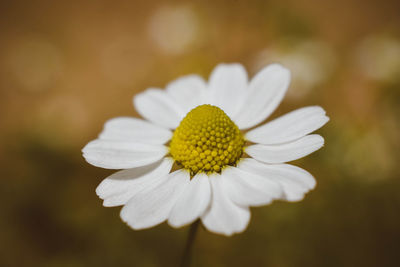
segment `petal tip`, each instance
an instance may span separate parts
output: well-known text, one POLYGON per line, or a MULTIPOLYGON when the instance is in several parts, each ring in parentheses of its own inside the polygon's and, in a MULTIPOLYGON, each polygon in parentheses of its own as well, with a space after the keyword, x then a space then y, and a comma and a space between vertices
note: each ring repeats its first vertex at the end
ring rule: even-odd
POLYGON ((172 220, 168 219, 167 223, 169 223, 167 224, 173 228, 177 229, 178 228, 184 227, 192 223, 192 221, 188 222, 181 222, 174 220, 172 220))

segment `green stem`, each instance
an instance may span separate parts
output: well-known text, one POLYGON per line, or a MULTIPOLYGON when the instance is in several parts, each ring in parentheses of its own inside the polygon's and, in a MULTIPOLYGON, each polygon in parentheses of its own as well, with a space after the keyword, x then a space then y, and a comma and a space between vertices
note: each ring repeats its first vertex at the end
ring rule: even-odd
POLYGON ((181 265, 179 266, 184 267, 189 267, 191 263, 192 248, 195 240, 198 227, 200 224, 200 220, 198 220, 194 222, 190 227, 187 239, 184 251, 182 258, 181 265))

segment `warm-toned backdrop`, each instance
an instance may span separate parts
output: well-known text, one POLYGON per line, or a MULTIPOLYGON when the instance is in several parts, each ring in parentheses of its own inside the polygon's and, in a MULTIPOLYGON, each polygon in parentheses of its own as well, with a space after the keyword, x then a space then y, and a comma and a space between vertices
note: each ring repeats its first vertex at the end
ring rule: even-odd
POLYGON ((319 132, 325 137, 326 146, 309 157, 296 162, 316 176, 319 185, 300 203, 277 202, 270 206, 252 209, 252 219, 246 232, 227 238, 201 230, 194 248, 194 266, 398 266, 400 231, 400 186, 398 165, 400 148, 399 104, 400 94, 400 1, 351 0, 241 1, 81 1, 15 1, 0 2, 0 266, 177 266, 188 228, 175 230, 165 224, 149 230, 133 231, 119 219, 119 208, 104 208, 94 191, 98 183, 113 171, 92 167, 83 160, 80 150, 87 142, 96 137, 107 119, 117 116, 138 116, 132 106, 132 95, 152 86, 163 87, 170 81, 184 74, 197 73, 207 77, 215 65, 221 62, 239 62, 245 65, 251 75, 268 63, 279 62, 292 69, 293 81, 287 96, 273 116, 307 105, 322 105, 332 120, 319 132))

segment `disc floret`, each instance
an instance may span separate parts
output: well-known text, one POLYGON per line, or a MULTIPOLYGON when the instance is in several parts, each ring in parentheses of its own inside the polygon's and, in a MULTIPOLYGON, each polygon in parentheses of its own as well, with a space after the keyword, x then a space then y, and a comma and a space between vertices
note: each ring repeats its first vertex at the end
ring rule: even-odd
POLYGON ((170 153, 179 165, 190 171, 192 175, 201 171, 208 172, 219 172, 226 166, 230 165, 235 166, 243 152, 244 138, 238 127, 234 123, 220 108, 210 105, 201 105, 191 110, 181 122, 175 131, 170 144, 170 153))

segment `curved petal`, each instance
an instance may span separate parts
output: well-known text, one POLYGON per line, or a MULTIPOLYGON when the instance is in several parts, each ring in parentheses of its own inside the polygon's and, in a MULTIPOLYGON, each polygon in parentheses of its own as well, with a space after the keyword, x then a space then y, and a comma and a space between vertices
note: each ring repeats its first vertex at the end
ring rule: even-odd
POLYGON ((231 200, 238 205, 243 206, 260 206, 269 204, 275 199, 281 198, 283 193, 280 184, 275 181, 263 178, 256 174, 251 173, 240 169, 240 167, 228 167, 223 170, 222 174, 224 181, 224 187, 228 194, 231 200))
POLYGON ((262 163, 257 161, 253 159, 243 159, 239 164, 239 168, 249 172, 263 177, 266 179, 272 180, 279 183, 283 190, 284 194, 282 199, 289 201, 299 201, 303 199, 305 194, 316 186, 316 182, 313 176, 305 170, 295 166, 287 164, 275 164, 271 165, 262 163))
POLYGON ((242 65, 238 64, 220 64, 215 67, 210 76, 209 81, 209 100, 210 104, 220 107, 230 118, 234 120, 235 116, 238 112, 242 106, 244 102, 244 97, 243 97, 246 92, 248 80, 246 71, 242 65))
POLYGON ((121 211, 120 215, 123 221, 127 223, 131 227, 136 230, 149 228, 161 223, 166 220, 177 200, 189 182, 190 176, 188 172, 184 170, 178 170, 167 176, 162 183, 154 186, 151 186, 140 192, 130 199, 121 211))
POLYGON ((235 121, 240 129, 245 129, 250 128, 263 121, 277 108, 284 96, 290 83, 290 71, 278 64, 271 64, 256 74, 254 78, 250 82, 246 99, 245 104, 240 111, 235 121))
POLYGON ((172 132, 169 130, 164 128, 140 119, 135 118, 123 117, 119 117, 108 120, 105 124, 103 131, 99 134, 99 139, 108 140, 117 140, 124 141, 139 142, 149 144, 163 144, 172 138, 172 132))
POLYGON ((203 173, 199 173, 193 177, 188 186, 178 199, 169 216, 168 222, 171 226, 176 227, 180 227, 191 223, 197 219, 203 214, 210 204, 211 196, 211 190, 208 176, 203 173))
POLYGON ((131 142, 126 141, 104 140, 97 139, 88 143, 82 150, 83 156, 88 163, 98 167, 110 169, 128 169, 147 165, 155 162, 161 159, 168 153, 168 149, 162 145, 154 145, 131 142))
POLYGON ((184 112, 166 92, 160 89, 150 88, 134 97, 134 105, 141 116, 154 123, 163 127, 174 129, 178 126, 180 121, 184 116, 184 112))
POLYGON ((172 167, 173 161, 171 158, 164 158, 163 160, 150 165, 136 168, 119 171, 113 174, 102 181, 96 189, 96 193, 100 198, 104 200, 103 205, 109 207, 123 205, 136 194, 147 187, 161 183, 169 173, 172 167))
POLYGON ((258 144, 249 146, 245 148, 245 152, 252 157, 257 160, 267 163, 282 163, 292 161, 303 157, 321 148, 324 143, 324 139, 320 135, 312 134, 304 137, 295 141, 289 143, 274 145, 262 145, 258 144))
POLYGON ((210 232, 212 232, 229 236, 234 234, 239 233, 245 230, 249 222, 250 218, 250 212, 248 207, 244 207, 238 206, 231 201, 227 193, 221 176, 217 174, 214 174, 209 177, 212 189, 212 198, 210 210, 207 211, 201 218, 204 225, 210 232))
POLYGON ((284 143, 298 139, 320 128, 330 120, 325 114, 326 113, 324 109, 318 106, 310 106, 308 107, 301 108, 286 114, 274 120, 252 130, 246 133, 245 139, 253 142, 263 144, 279 144, 284 143))
POLYGON ((205 97, 207 85, 203 78, 197 75, 189 75, 179 78, 172 82, 167 85, 166 90, 168 94, 171 98, 175 100, 175 102, 179 104, 185 114, 189 112, 192 109, 199 105, 203 104, 205 101, 205 97))

